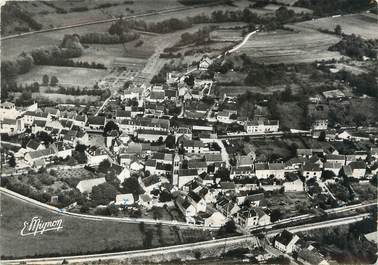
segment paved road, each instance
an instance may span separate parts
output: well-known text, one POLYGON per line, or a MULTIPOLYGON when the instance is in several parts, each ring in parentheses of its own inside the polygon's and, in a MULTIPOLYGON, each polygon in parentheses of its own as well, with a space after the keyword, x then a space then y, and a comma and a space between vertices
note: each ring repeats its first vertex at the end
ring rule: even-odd
POLYGON ((229 54, 235 52, 241 48, 243 46, 244 46, 251 36, 258 32, 260 30, 256 30, 254 31, 249 33, 244 37, 243 41, 231 49, 226 52, 225 54, 229 54))

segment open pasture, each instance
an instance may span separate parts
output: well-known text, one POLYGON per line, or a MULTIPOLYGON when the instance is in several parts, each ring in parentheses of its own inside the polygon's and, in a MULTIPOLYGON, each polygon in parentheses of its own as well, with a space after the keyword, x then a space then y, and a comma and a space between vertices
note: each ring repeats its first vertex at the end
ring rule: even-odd
POLYGON ((378 39, 378 16, 371 13, 361 13, 359 14, 353 14, 334 17, 329 17, 312 20, 298 23, 296 25, 304 28, 333 31, 337 25, 341 25, 342 32, 348 35, 352 34, 359 35, 366 39, 378 39))
POLYGON ((59 84, 65 86, 93 87, 95 83, 107 74, 107 70, 70 67, 46 66, 34 66, 28 73, 17 76, 17 83, 24 84, 31 84, 35 82, 42 83, 42 79, 43 75, 47 74, 50 78, 55 75, 59 80, 59 84))
MULTIPOLYGON (((146 248, 146 246, 154 247, 206 240, 210 240, 209 233, 202 231, 192 233, 196 238, 182 237, 177 234, 187 229, 176 229, 172 227, 164 225, 160 228, 155 225, 146 224, 130 223, 106 220, 90 220, 58 213, 52 212, 27 202, 21 201, 10 196, 4 193, 0 194, 2 209, 1 222, 2 238, 0 247, 2 258, 16 258, 40 256, 51 256, 74 255, 138 249, 146 248), (44 222, 62 219, 62 228, 58 231, 47 231, 43 234, 21 236, 20 232, 25 221, 30 221, 35 216, 40 218, 44 222), (145 240, 147 231, 151 235, 149 240, 145 240)), ((189 233, 193 232, 192 228, 187 230, 189 233)))
POLYGON ((261 32, 253 36, 247 41, 245 45, 240 48, 237 53, 242 54, 244 53, 251 57, 251 59, 259 63, 265 63, 269 64, 280 63, 288 63, 311 62, 324 60, 337 59, 341 58, 341 55, 337 52, 328 51, 328 48, 339 41, 339 37, 330 34, 326 34, 314 31, 298 32, 283 30, 278 30, 271 32, 261 32))

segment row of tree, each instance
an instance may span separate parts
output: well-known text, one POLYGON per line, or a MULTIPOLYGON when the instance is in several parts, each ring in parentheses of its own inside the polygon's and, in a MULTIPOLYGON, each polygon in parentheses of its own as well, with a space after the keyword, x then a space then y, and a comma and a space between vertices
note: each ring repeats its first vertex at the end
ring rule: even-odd
MULTIPOLYGON (((366 40, 353 34, 351 35, 343 35, 342 40, 329 48, 329 50, 333 51, 337 51, 344 55, 348 56, 354 59, 361 60, 365 57, 373 58, 377 58, 378 43, 378 39, 372 40, 373 39, 366 40)), ((336 26, 335 31, 336 34, 341 33, 342 29, 337 27, 336 26)))
POLYGON ((80 41, 81 43, 94 44, 113 44, 124 43, 132 41, 138 39, 140 36, 140 34, 134 31, 122 32, 115 32, 108 30, 114 34, 106 33, 102 33, 96 32, 92 33, 88 33, 80 36, 80 41))

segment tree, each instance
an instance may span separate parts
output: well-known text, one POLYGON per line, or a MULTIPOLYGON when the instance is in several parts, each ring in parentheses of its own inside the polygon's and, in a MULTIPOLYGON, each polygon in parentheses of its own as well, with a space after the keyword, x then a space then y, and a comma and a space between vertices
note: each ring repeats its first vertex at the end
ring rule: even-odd
POLYGON ((48 145, 52 143, 53 143, 53 139, 52 138, 48 133, 43 131, 39 131, 36 135, 36 139, 37 138, 41 141, 46 145, 48 145))
POLYGON ((321 131, 319 137, 318 136, 318 141, 325 141, 326 137, 326 135, 325 131, 321 131))
POLYGON ((174 149, 175 145, 175 136, 173 135, 168 135, 165 141, 165 143, 167 147, 168 148, 170 149, 174 149))
POLYGON ((140 194, 141 190, 141 188, 138 181, 137 177, 133 176, 131 176, 131 177, 124 180, 123 185, 123 192, 126 193, 131 193, 136 197, 140 194))
POLYGON ((13 168, 16 166, 16 161, 15 157, 13 153, 12 152, 8 161, 9 166, 13 168))
POLYGON ((42 81, 43 85, 48 85, 49 81, 49 77, 46 73, 44 76, 43 74, 42 81))
POLYGON ((185 83, 189 86, 193 86, 194 84, 194 76, 192 75, 188 75, 190 76, 186 77, 184 81, 185 81, 185 83))
POLYGON ((224 167, 222 167, 218 169, 214 175, 215 179, 220 178, 222 182, 223 181, 230 181, 230 173, 228 169, 224 167))
POLYGON ((282 218, 282 214, 280 210, 279 209, 275 209, 273 210, 272 210, 270 218, 272 223, 273 222, 280 220, 282 218))
POLYGON ((236 225, 234 221, 234 220, 231 219, 231 220, 227 222, 219 229, 218 233, 219 235, 232 234, 236 232, 236 225))
POLYGON ((159 199, 160 202, 167 202, 172 200, 172 196, 171 195, 167 190, 163 190, 160 194, 159 199))
POLYGON ((56 76, 52 76, 50 81, 50 85, 52 86, 56 86, 58 83, 59 82, 57 77, 56 76))
POLYGON ((335 34, 340 35, 342 34, 342 29, 340 25, 338 24, 337 24, 334 30, 335 34))
POLYGON ((119 126, 113 121, 108 121, 104 128, 104 136, 107 136, 110 132, 114 130, 119 131, 119 126))
POLYGON ((98 171, 104 173, 108 173, 109 170, 111 166, 111 164, 108 159, 103 159, 105 160, 101 161, 98 167, 98 171))
POLYGON ((108 204, 115 199, 117 192, 116 188, 112 185, 108 183, 103 183, 92 188, 91 198, 95 205, 106 205, 108 204))

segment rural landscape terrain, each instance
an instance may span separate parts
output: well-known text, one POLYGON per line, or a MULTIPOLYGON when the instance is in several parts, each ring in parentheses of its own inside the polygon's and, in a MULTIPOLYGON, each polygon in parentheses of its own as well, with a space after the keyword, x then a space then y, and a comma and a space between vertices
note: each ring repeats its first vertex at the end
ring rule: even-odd
POLYGON ((4 1, 1 8, 0 195, 0 261, 5 264, 292 264, 304 265, 351 264, 375 264, 377 260, 378 109, 378 2, 374 0, 87 0, 20 1, 4 1))

